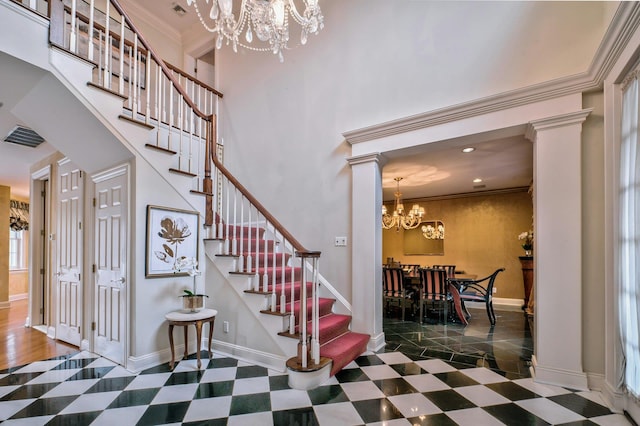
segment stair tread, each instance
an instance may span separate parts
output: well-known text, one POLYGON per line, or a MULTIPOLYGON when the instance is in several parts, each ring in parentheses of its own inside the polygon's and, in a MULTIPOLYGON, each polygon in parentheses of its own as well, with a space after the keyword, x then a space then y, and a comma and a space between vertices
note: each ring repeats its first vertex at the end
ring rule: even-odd
POLYGON ((333 376, 345 366, 366 351, 368 342, 370 338, 369 334, 358 333, 350 331, 325 344, 320 347, 320 356, 330 358, 334 361, 329 375, 333 376))

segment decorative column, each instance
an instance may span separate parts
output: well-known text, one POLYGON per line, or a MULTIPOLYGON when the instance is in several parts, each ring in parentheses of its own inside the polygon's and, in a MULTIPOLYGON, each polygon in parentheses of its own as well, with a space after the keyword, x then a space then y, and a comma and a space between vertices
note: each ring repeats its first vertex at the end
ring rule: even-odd
POLYGON ((537 239, 534 247, 535 265, 535 352, 533 361, 536 381, 577 389, 588 389, 587 378, 582 365, 582 236, 581 219, 582 211, 581 188, 581 136, 582 124, 592 109, 579 111, 530 122, 525 136, 533 142, 534 164, 534 227, 537 239))
POLYGON ((381 170, 384 162, 382 156, 378 153, 347 158, 352 170, 352 292, 351 298, 352 304, 352 329, 358 332, 370 334, 371 338, 368 346, 369 350, 377 350, 382 348, 385 342, 382 324, 382 215, 381 211, 382 201, 382 177, 381 170))

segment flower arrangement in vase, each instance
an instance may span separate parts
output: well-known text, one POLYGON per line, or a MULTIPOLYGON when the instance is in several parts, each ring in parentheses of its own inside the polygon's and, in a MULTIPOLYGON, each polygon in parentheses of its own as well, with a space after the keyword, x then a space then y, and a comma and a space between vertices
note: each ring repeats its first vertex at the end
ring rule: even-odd
POLYGON ((518 239, 522 241, 521 247, 525 250, 525 256, 532 256, 533 242, 533 231, 529 230, 531 231, 525 231, 518 235, 518 239))
POLYGON ((204 298, 209 296, 202 294, 197 294, 196 287, 196 277, 202 273, 197 269, 198 263, 197 258, 189 258, 182 256, 175 260, 173 268, 175 272, 186 272, 193 277, 193 285, 192 290, 184 289, 181 296, 183 299, 183 309, 184 309, 190 312, 197 312, 204 308, 204 298))

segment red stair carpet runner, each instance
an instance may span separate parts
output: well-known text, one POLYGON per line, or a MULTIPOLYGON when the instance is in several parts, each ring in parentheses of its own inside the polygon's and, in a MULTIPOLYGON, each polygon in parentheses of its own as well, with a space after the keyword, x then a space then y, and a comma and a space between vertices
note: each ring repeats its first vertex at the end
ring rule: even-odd
MULTIPOLYGON (((273 287, 272 275, 276 273, 276 294, 279 302, 283 284, 280 284, 283 273, 285 277, 286 313, 290 312, 291 286, 294 286, 294 311, 296 319, 295 335, 286 331, 277 334, 299 340, 301 296, 301 268, 286 266, 283 271, 282 262, 288 264, 291 254, 274 253, 273 249, 276 245, 273 240, 264 240, 264 229, 257 230, 253 227, 250 232, 248 227, 244 227, 243 233, 237 228, 225 226, 225 234, 239 238, 243 234, 243 241, 236 240, 238 252, 242 248, 244 259, 243 270, 247 273, 255 273, 255 260, 258 255, 258 272, 260 287, 259 291, 247 290, 246 293, 261 294, 271 294, 273 287), (264 291, 263 280, 266 275, 269 284, 267 293, 264 291), (251 268, 246 267, 248 258, 253 259, 251 268), (266 267, 264 252, 267 247, 266 267), (294 281, 292 285, 291 280, 292 273, 294 281), (275 259, 276 268, 272 267, 275 259), (251 234, 251 239, 246 237, 251 234)), ((319 302, 319 332, 320 356, 333 360, 330 376, 334 375, 352 361, 366 351, 370 335, 350 331, 351 316, 333 313, 334 299, 320 297, 319 302)), ((312 283, 307 281, 307 318, 306 323, 308 334, 312 331, 311 317, 312 297, 312 283)), ((280 306, 278 305, 275 313, 268 310, 260 311, 264 314, 280 315, 280 306)))

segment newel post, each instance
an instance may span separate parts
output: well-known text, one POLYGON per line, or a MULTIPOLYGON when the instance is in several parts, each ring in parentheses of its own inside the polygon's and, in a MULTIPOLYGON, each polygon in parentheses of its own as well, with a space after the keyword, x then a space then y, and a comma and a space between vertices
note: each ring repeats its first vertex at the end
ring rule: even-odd
POLYGON ((49 30, 49 43, 62 47, 64 47, 64 4, 62 0, 50 0, 48 8, 49 8, 50 25, 49 30))
POLYGON ((215 115, 213 114, 208 117, 207 125, 205 149, 204 161, 205 161, 204 167, 203 190, 205 194, 206 205, 205 210, 205 226, 212 226, 214 221, 213 216, 213 184, 211 174, 211 166, 212 160, 211 155, 215 152, 213 144, 215 143, 216 137, 215 115))

